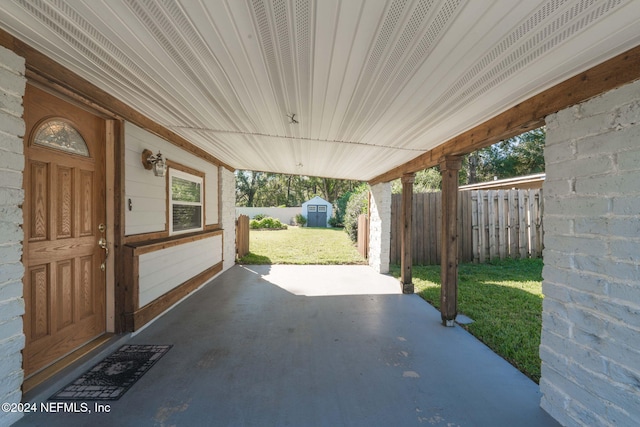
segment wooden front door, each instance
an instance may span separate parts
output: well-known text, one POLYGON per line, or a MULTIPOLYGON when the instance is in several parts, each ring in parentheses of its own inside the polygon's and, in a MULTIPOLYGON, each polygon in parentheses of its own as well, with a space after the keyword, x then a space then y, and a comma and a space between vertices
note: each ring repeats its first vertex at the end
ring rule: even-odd
POLYGON ((28 84, 24 102, 26 162, 24 176, 25 201, 23 206, 24 218, 24 246, 23 261, 25 266, 24 287, 25 308, 24 327, 26 338, 23 360, 25 375, 29 376, 52 363, 105 332, 105 273, 102 265, 106 253, 99 245, 99 239, 105 235, 100 224, 105 224, 105 120, 82 109, 28 84))

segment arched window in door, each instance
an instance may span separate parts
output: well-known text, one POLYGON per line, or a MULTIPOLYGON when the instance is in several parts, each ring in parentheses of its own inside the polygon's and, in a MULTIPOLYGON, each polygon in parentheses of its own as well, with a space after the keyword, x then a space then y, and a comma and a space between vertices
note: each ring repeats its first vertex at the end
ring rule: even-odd
POLYGON ((44 121, 35 129, 33 143, 37 145, 62 151, 86 157, 90 156, 86 142, 72 124, 64 120, 55 118, 44 121))

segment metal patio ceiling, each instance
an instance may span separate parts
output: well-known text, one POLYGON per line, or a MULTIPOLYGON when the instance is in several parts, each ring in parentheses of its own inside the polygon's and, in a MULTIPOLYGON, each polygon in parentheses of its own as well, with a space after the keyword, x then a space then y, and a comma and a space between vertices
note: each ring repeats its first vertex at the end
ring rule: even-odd
POLYGON ((0 2, 0 27, 165 127, 177 133, 234 168, 329 177, 368 180, 406 162, 541 91, 622 52, 640 44, 640 1, 634 0, 282 0, 4 0, 0 2))

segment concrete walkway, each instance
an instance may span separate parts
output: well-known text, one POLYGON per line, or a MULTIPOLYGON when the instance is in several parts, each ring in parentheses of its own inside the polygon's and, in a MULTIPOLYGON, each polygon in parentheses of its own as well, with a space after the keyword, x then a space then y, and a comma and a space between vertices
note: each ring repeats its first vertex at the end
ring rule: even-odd
POLYGON ((440 313, 416 295, 400 295, 400 284, 392 277, 376 274, 367 266, 234 266, 128 341, 139 344, 173 344, 173 348, 118 401, 110 402, 110 414, 28 414, 16 426, 311 426, 553 426, 557 425, 539 406, 539 387, 457 325, 453 329, 440 326, 440 313))

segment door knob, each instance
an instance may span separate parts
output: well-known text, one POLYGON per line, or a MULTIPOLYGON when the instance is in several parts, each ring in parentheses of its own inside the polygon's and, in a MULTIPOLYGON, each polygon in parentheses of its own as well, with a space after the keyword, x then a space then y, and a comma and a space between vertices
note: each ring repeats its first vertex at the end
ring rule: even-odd
POLYGON ((108 257, 109 253, 108 243, 106 239, 107 238, 101 237, 98 242, 98 246, 105 250, 105 258, 108 257))

